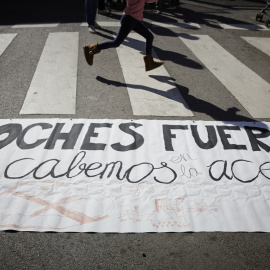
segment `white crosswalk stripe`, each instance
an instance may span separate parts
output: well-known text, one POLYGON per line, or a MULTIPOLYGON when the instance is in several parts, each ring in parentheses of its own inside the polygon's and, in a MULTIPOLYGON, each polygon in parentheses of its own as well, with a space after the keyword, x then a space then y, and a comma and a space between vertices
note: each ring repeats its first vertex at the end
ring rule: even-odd
POLYGON ((254 118, 270 118, 270 84, 268 83, 255 73, 243 64, 231 54, 223 48, 210 37, 207 35, 193 35, 193 39, 188 38, 184 35, 179 35, 180 38, 196 56, 219 80, 237 99, 254 118))
POLYGON ((58 23, 47 23, 45 24, 18 24, 11 27, 14 28, 41 28, 45 27, 43 28, 50 27, 56 27, 60 24, 58 23))
MULTIPOLYGON (((106 21, 99 21, 96 23, 102 27, 120 27, 120 21, 113 21, 115 22, 111 21, 110 22, 106 21)), ((86 22, 82 22, 80 26, 83 27, 87 27, 88 25, 88 23, 86 22)))
MULTIPOLYGON (((161 23, 153 21, 149 22, 151 23, 153 27, 157 27, 172 28, 182 28, 193 29, 197 29, 201 28, 199 24, 195 23, 176 22, 172 23, 169 22, 161 23)), ((102 27, 120 27, 120 21, 111 22, 105 21, 100 21, 96 22, 102 27)), ((84 22, 80 25, 83 27, 85 27, 89 25, 85 22, 84 22)))
POLYGON ((201 28, 199 24, 195 23, 176 22, 174 23, 163 23, 155 22, 151 22, 154 27, 158 27, 171 28, 182 28, 193 29, 197 29, 201 28))
POLYGON ((149 72, 145 72, 144 68, 143 55, 139 52, 143 50, 144 38, 137 34, 130 34, 128 47, 124 44, 117 48, 118 55, 129 94, 134 115, 170 116, 194 116, 173 82, 169 81, 171 79, 164 66, 149 72))
POLYGON ((220 27, 224 28, 222 29, 240 30, 251 30, 256 31, 269 30, 269 28, 268 28, 264 25, 248 24, 229 24, 219 23, 220 27))
POLYGON ((79 32, 70 32, 68 33, 50 33, 47 40, 36 71, 32 81, 22 108, 20 114, 75 114, 76 102, 77 65, 78 59, 78 50, 79 32))
POLYGON ((263 52, 269 56, 270 56, 270 38, 260 37, 242 37, 243 39, 255 47, 263 52))
POLYGON ((0 37, 0 57, 2 54, 13 40, 17 35, 18 34, 1 34, 0 37))

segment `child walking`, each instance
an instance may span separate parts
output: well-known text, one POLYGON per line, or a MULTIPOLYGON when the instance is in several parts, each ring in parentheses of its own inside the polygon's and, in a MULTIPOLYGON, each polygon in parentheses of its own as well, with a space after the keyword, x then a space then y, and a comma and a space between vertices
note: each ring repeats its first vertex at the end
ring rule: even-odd
POLYGON ((125 39, 132 30, 144 37, 146 39, 144 60, 145 64, 145 70, 149 71, 159 67, 165 63, 161 61, 154 61, 152 54, 152 46, 154 38, 153 34, 148 30, 142 22, 143 20, 143 12, 145 3, 152 3, 158 0, 126 0, 127 5, 125 9, 121 18, 121 26, 115 39, 111 41, 106 41, 98 44, 98 43, 93 44, 84 46, 84 53, 86 60, 89 65, 93 65, 93 61, 94 55, 98 53, 103 50, 111 48, 115 48, 121 45, 125 39))

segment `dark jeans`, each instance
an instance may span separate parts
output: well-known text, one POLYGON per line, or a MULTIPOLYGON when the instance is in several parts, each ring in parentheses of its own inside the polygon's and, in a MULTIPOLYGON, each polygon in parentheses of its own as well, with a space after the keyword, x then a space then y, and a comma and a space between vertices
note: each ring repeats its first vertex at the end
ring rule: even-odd
POLYGON ((152 46, 154 37, 152 33, 145 27, 141 21, 139 21, 128 15, 123 15, 121 18, 121 26, 116 37, 113 41, 106 41, 98 44, 98 49, 102 50, 110 48, 115 48, 121 45, 122 43, 128 35, 132 30, 144 37, 146 39, 145 52, 146 55, 152 54, 152 46))
POLYGON ((85 0, 85 8, 86 20, 89 26, 91 25, 95 25, 96 16, 98 4, 98 0, 85 0))

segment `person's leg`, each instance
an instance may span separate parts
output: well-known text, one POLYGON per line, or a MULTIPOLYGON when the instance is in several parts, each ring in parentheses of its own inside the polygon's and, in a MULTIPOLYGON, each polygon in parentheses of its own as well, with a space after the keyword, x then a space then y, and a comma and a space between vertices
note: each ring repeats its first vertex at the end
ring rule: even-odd
POLYGON ((142 22, 140 22, 134 27, 133 31, 134 31, 145 38, 146 39, 145 50, 145 55, 149 55, 152 54, 152 46, 154 38, 153 34, 147 29, 142 22))
POLYGON ((107 49, 110 48, 115 48, 121 45, 124 40, 133 29, 136 25, 138 22, 137 20, 132 17, 127 15, 123 15, 121 19, 121 26, 115 39, 111 41, 106 41, 98 44, 98 49, 101 50, 107 49))
POLYGON ((165 63, 161 61, 154 61, 152 54, 152 46, 154 38, 153 34, 144 26, 142 22, 139 22, 134 28, 133 30, 137 33, 144 37, 146 39, 145 52, 144 60, 145 64, 145 71, 149 71, 159 67, 165 63))
POLYGON ((138 21, 130 16, 123 15, 121 19, 121 26, 118 33, 116 38, 112 41, 106 41, 99 44, 96 43, 94 44, 84 46, 84 52, 86 60, 89 65, 93 65, 93 61, 94 55, 105 49, 118 47, 124 40, 130 32, 135 26, 138 21))
POLYGON ((85 0, 85 8, 86 20, 88 24, 88 26, 95 26, 96 15, 97 9, 97 0, 85 0))

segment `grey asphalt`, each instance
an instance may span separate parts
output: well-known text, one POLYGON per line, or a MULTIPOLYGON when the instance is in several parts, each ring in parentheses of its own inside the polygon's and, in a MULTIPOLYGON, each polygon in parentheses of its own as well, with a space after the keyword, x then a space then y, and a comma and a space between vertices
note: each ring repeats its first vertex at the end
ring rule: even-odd
MULTIPOLYGON (((270 234, 257 232, 252 233, 210 232, 120 234, 108 233, 51 233, 0 231, 0 269, 269 269, 270 257, 270 234)), ((79 26, 84 20, 84 0, 51 0, 41 3, 37 1, 10 1, 0 3, 0 33, 17 33, 16 42, 12 42, 0 59, 0 95, 1 101, 0 118, 48 118, 139 119, 143 118, 133 115, 121 68, 115 50, 106 50, 96 57, 94 66, 90 68, 85 62, 82 50, 79 54, 76 115, 20 115, 19 113, 36 68, 48 34, 52 32, 73 31, 79 32, 79 49, 84 45, 109 39, 113 33, 117 32, 118 28, 112 27, 101 30, 95 35, 88 34, 87 27, 79 26), (44 28, 14 29, 10 27, 15 23, 32 23, 53 22, 61 22, 57 28, 44 28)), ((256 23, 255 16, 267 1, 243 0, 230 1, 226 0, 215 1, 211 0, 193 1, 180 1, 181 5, 176 8, 167 8, 160 14, 156 14, 154 9, 149 7, 145 13, 145 23, 155 35, 154 48, 159 58, 165 61, 165 67, 179 90, 195 115, 191 118, 183 117, 142 117, 146 119, 159 119, 237 121, 269 121, 269 119, 253 119, 237 100, 232 95, 202 64, 178 38, 178 33, 195 34, 207 34, 270 84, 269 57, 243 41, 240 36, 270 37, 270 31, 221 30, 216 21, 227 23, 256 23), (157 28, 150 25, 149 21, 167 22, 176 20, 199 23, 202 28, 198 30, 157 28)), ((118 21, 122 12, 114 9, 111 16, 98 15, 97 20, 104 21, 118 21)))

